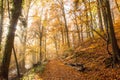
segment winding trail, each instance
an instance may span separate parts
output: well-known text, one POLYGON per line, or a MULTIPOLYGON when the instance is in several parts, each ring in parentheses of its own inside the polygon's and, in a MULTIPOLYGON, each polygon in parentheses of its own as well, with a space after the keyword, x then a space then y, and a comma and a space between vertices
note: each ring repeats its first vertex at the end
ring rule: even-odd
POLYGON ((51 60, 46 66, 45 70, 42 75, 42 79, 45 80, 81 80, 80 77, 81 76, 79 71, 76 70, 71 67, 64 64, 60 61, 58 60, 51 60))

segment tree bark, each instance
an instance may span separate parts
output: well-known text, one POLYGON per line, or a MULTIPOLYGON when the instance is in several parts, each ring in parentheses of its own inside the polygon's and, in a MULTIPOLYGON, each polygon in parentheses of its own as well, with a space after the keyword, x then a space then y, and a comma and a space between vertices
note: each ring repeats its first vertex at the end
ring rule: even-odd
POLYGON ((18 62, 15 49, 14 47, 14 43, 13 46, 13 51, 16 64, 17 72, 19 78, 20 76, 20 74, 18 62))
POLYGON ((17 22, 18 22, 18 18, 21 13, 22 5, 22 0, 13 0, 13 5, 12 16, 10 22, 9 30, 6 41, 4 53, 2 63, 1 70, 1 74, 3 79, 8 80, 8 75, 10 63, 11 55, 14 41, 15 34, 17 22))
POLYGON ((117 42, 117 40, 115 36, 114 28, 112 19, 111 15, 110 4, 109 0, 105 0, 105 2, 107 13, 108 17, 107 15, 108 21, 108 23, 109 27, 108 27, 111 41, 112 45, 113 54, 113 58, 114 64, 119 62, 117 61, 120 61, 120 55, 119 48, 117 42))
POLYGON ((1 0, 0 0, 1 4, 0 2, 0 51, 1 49, 1 45, 2 39, 3 27, 3 21, 4 17, 3 19, 4 15, 4 10, 3 5, 4 3, 3 2, 5 1, 1 0))

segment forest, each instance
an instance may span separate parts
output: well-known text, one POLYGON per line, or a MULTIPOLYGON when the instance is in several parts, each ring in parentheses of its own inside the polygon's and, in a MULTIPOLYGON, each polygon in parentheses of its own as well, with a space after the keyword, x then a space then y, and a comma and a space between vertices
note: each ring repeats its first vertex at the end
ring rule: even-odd
POLYGON ((0 80, 120 80, 120 0, 0 0, 0 80))

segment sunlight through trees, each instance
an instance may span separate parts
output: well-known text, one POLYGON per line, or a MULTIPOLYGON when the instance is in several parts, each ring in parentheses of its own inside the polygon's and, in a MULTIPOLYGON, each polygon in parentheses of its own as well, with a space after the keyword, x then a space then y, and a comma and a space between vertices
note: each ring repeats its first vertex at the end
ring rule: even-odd
MULTIPOLYGON (((26 72, 37 65, 41 65, 41 66, 45 63, 50 61, 48 60, 58 59, 62 61, 70 59, 74 57, 75 57, 76 63, 75 67, 77 64, 77 57, 80 57, 79 52, 80 52, 84 51, 90 48, 92 53, 92 51, 94 46, 98 45, 99 43, 99 39, 101 40, 106 51, 105 51, 101 54, 106 55, 104 54, 108 53, 110 64, 112 67, 116 67, 118 63, 119 65, 120 59, 119 39, 118 35, 116 27, 119 23, 120 13, 120 1, 118 0, 0 0, 0 80, 7 80, 11 79, 11 76, 16 74, 17 72, 17 76, 20 77, 26 72), (94 45, 92 47, 88 46, 90 45, 94 45), (16 71, 13 73, 12 75, 12 71, 16 71)), ((99 49, 101 50, 102 45, 99 49)), ((107 56, 106 59, 108 59, 107 56)))

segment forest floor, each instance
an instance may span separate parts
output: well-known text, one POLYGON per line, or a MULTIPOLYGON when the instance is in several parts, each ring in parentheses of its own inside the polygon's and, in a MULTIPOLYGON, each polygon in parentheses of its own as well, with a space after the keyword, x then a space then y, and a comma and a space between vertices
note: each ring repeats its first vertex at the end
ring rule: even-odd
POLYGON ((58 60, 51 60, 46 66, 45 70, 41 76, 43 80, 79 80, 80 79, 80 75, 78 71, 73 69, 73 68, 66 65, 62 62, 58 60))
MULTIPOLYGON (((91 41, 90 40, 86 41, 84 45, 81 48, 81 46, 74 50, 73 54, 70 55, 63 59, 57 59, 51 60, 46 64, 44 69, 42 73, 36 72, 34 76, 34 80, 120 80, 120 68, 119 64, 116 68, 108 67, 106 67, 105 62, 106 58, 110 57, 107 52, 106 49, 106 42, 102 39, 98 37, 95 40, 91 41), (75 68, 74 67, 69 65, 69 64, 73 64, 74 63, 82 64, 84 66, 85 70, 83 71, 79 71, 75 68)), ((120 26, 119 21, 120 20, 116 21, 115 28, 116 35, 118 42, 120 48, 120 26)), ((112 50, 111 45, 109 45, 109 49, 111 53, 112 50)), ((31 79, 21 79, 24 80, 33 80, 31 79)))
MULTIPOLYGON (((98 38, 92 41, 89 41, 89 40, 85 42, 84 46, 80 47, 79 47, 74 51, 73 55, 67 57, 63 60, 62 61, 58 60, 51 60, 46 66, 45 70, 41 76, 43 80, 120 80, 120 68, 118 65, 116 68, 108 67, 106 66, 107 64, 107 62, 105 66, 105 63, 106 58, 109 58, 109 56, 106 50, 106 42, 100 38, 98 38), (65 64, 71 64, 74 63, 83 64, 85 66, 85 70, 81 72, 81 71, 76 70, 75 68, 65 64), (76 55, 77 57, 73 56, 76 55)), ((115 31, 119 46, 120 46, 120 28, 119 19, 114 26, 115 26, 115 31)), ((109 49, 111 53, 112 50, 111 45, 109 45, 109 49)), ((109 62, 108 63, 109 65, 109 62)))

